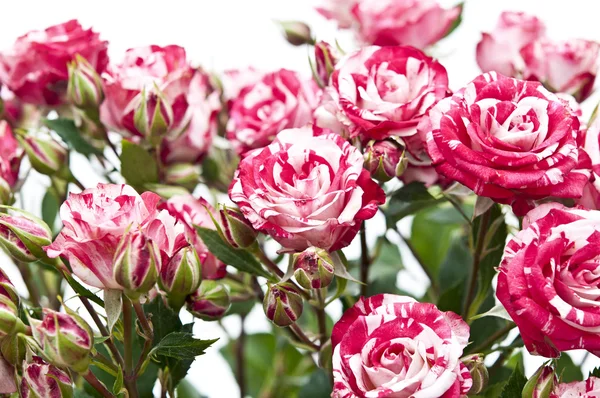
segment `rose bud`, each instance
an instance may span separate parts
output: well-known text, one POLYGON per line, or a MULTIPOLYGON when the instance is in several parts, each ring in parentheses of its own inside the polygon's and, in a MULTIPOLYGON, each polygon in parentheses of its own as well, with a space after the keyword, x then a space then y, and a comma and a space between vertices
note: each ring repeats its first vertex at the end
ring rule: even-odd
POLYGON ((123 286, 125 292, 128 297, 135 299, 151 290, 156 283, 160 259, 159 249, 149 240, 147 240, 141 232, 135 231, 124 235, 116 251, 113 262, 115 279, 119 285, 123 286))
POLYGON ((249 222, 242 213, 235 209, 222 205, 219 210, 220 219, 225 240, 234 248, 244 248, 248 247, 254 243, 256 239, 257 233, 249 222))
POLYGON ((202 262, 193 246, 188 246, 175 253, 171 259, 163 263, 159 276, 158 283, 160 287, 167 295, 169 305, 176 310, 180 309, 184 304, 187 296, 196 291, 199 287, 201 280, 202 262))
POLYGON ((195 316, 206 321, 212 321, 220 319, 228 310, 230 306, 230 300, 229 295, 225 287, 221 284, 213 280, 206 280, 202 281, 198 290, 188 297, 187 306, 188 310, 195 316))
POLYGON ((18 316, 18 306, 8 296, 0 295, 0 339, 10 335, 14 335, 18 330, 18 325, 22 325, 20 320, 18 316))
POLYGON ((33 336, 43 350, 44 356, 50 363, 58 367, 65 368, 70 368, 79 373, 85 373, 88 369, 90 362, 90 353, 93 347, 93 334, 88 324, 80 317, 72 312, 67 314, 56 312, 44 307, 43 312, 44 316, 42 321, 30 319, 33 336))
POLYGON ((407 161, 401 146, 388 139, 383 141, 371 141, 368 146, 365 153, 365 167, 371 174, 373 178, 381 182, 386 182, 395 177, 400 177, 406 168, 407 161))
POLYGON ((5 296, 11 299, 14 304, 19 306, 20 298, 14 286, 1 268, 0 270, 0 296, 5 296))
POLYGON ((73 388, 72 381, 68 374, 54 366, 47 363, 40 357, 33 356, 30 363, 23 363, 23 376, 21 382, 21 393, 20 397, 25 398, 60 398, 73 396, 73 388))
POLYGON ((306 44, 314 44, 310 27, 306 24, 302 22, 298 21, 279 21, 279 24, 283 31, 283 35, 288 42, 289 43, 295 46, 300 46, 306 44))
POLYGON ((328 252, 325 250, 314 247, 310 247, 301 253, 294 254, 294 276, 299 285, 307 289, 315 288, 313 289, 325 288, 332 282, 334 275, 334 269, 333 262, 328 252))
POLYGON ((198 184, 201 175, 199 167, 191 163, 176 163, 166 167, 164 170, 164 181, 168 184, 177 185, 193 190, 198 184))
POLYGON ((466 367, 470 373, 471 377, 473 383, 471 389, 469 390, 469 394, 478 394, 484 390, 489 380, 489 375, 488 370, 483 361, 483 354, 473 354, 462 358, 461 361, 466 367))
POLYGON ((558 382, 557 376, 555 374, 554 369, 550 366, 546 366, 542 365, 536 372, 527 382, 522 392, 522 398, 550 398, 555 386, 558 382))
POLYGON ((99 116, 99 107, 103 100, 104 96, 102 85, 102 80, 92 65, 83 57, 76 55, 75 60, 68 65, 68 71, 69 77, 67 91, 67 97, 69 102, 78 108, 86 112, 86 114, 96 120, 99 116))
POLYGON ((22 210, 10 207, 3 207, 12 210, 17 214, 13 215, 4 213, 0 214, 0 242, 9 254, 18 260, 28 262, 32 262, 38 259, 46 257, 42 248, 52 243, 52 236, 50 230, 44 221, 22 210))
POLYGON ((283 327, 288 326, 296 322, 301 315, 303 310, 303 301, 300 293, 295 286, 290 283, 283 282, 274 285, 270 285, 265 296, 263 303, 263 308, 267 318, 273 322, 276 326, 283 327))
POLYGON ((315 44, 315 74, 318 79, 322 87, 327 86, 330 77, 334 70, 334 67, 341 57, 341 54, 329 44, 322 41, 320 41, 315 44))
POLYGON ((45 175, 52 176, 59 172, 67 162, 68 151, 56 141, 51 138, 44 139, 30 135, 18 135, 17 139, 26 153, 33 168, 40 173, 45 175))
POLYGON ((166 99, 162 92, 156 87, 150 91, 142 90, 139 103, 134 113, 134 124, 136 129, 145 136, 150 143, 155 146, 159 144, 162 138, 171 128, 174 119, 173 110, 170 103, 166 99))

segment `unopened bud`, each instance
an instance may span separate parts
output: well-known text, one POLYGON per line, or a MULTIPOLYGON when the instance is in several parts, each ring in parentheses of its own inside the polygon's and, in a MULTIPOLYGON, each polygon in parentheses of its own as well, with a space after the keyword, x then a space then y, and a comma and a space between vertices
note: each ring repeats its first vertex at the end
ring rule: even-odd
POLYGON ((558 383, 558 379, 552 367, 542 365, 528 381, 522 391, 522 398, 550 398, 556 384, 558 383))
POLYGON ((189 163, 175 163, 164 168, 164 179, 167 184, 182 186, 191 190, 197 186, 200 179, 201 172, 199 166, 189 163))
POLYGON ((15 334, 17 331, 20 320, 18 316, 18 307, 8 296, 0 295, 0 339, 15 334))
POLYGON ((484 363, 483 358, 484 360, 483 354, 473 354, 462 358, 461 360, 465 366, 466 366, 470 373, 473 384, 470 390, 469 389, 469 394, 475 395, 479 393, 485 389, 489 380, 489 374, 487 368, 484 363))
POLYGON ((43 247, 51 244, 52 240, 52 235, 50 230, 44 221, 22 210, 6 206, 2 208, 11 210, 14 214, 0 213, 0 242, 9 254, 18 260, 26 262, 32 262, 46 257, 43 247))
POLYGON ((41 357, 33 356, 30 362, 23 363, 23 374, 21 382, 21 389, 20 393, 22 398, 68 398, 73 397, 73 387, 71 378, 66 372, 56 367, 45 362, 41 357))
POLYGON ((212 321, 220 319, 227 311, 230 306, 230 300, 229 295, 225 287, 221 284, 212 280, 205 280, 201 282, 200 287, 197 291, 188 297, 187 308, 194 316, 207 321, 212 321))
POLYGON ((97 115, 99 107, 104 98, 101 78, 93 66, 83 57, 76 55, 75 60, 68 65, 69 78, 68 82, 67 93, 68 101, 78 108, 83 110, 90 115, 97 115))
POLYGON ((43 139, 30 135, 18 135, 17 138, 22 147, 25 151, 33 168, 40 173, 45 175, 52 176, 58 172, 67 164, 68 152, 63 146, 56 141, 50 138, 43 139))
POLYGON ((305 23, 298 21, 279 21, 279 24, 282 29, 285 39, 291 44, 295 46, 300 46, 306 44, 314 44, 310 27, 305 23))
POLYGON ((221 205, 219 211, 220 219, 225 240, 234 248, 247 248, 255 242, 257 234, 253 227, 240 211, 221 205))
POLYGON ((0 296, 5 296, 9 298, 14 304, 18 306, 20 302, 20 298, 14 286, 2 269, 0 269, 0 296))
POLYGON ((299 285, 306 289, 318 289, 327 287, 332 282, 334 275, 334 268, 333 261, 327 251, 316 247, 310 247, 300 253, 294 254, 294 276, 299 285))
POLYGON ((370 142, 365 152, 365 167, 371 174, 373 178, 381 182, 385 182, 395 177, 401 176, 406 168, 407 161, 404 156, 404 152, 399 145, 389 140, 375 141, 370 142))
POLYGON ((283 327, 288 326, 296 322, 302 314, 303 308, 303 300, 299 291, 291 283, 283 282, 274 285, 270 285, 263 301, 263 308, 267 318, 273 322, 276 326, 283 327))
POLYGON ((323 86, 327 85, 330 77, 334 70, 336 63, 340 60, 341 56, 337 50, 327 43, 322 41, 320 41, 315 44, 315 59, 314 72, 320 81, 319 83, 323 86))
POLYGON ((79 316, 71 312, 67 314, 58 312, 48 309, 43 309, 44 316, 42 321, 30 319, 33 335, 35 339, 41 347, 45 357, 52 364, 61 368, 70 368, 79 373, 85 373, 88 369, 90 362, 90 353, 93 347, 93 337, 92 332, 88 324, 79 316))
POLYGON ((201 275, 202 263, 196 251, 193 247, 189 246, 180 250, 169 260, 163 263, 159 276, 158 283, 160 287, 167 295, 169 305, 175 310, 179 310, 184 304, 187 296, 195 292, 199 287, 201 280, 201 275))
POLYGON ((113 262, 115 279, 124 289, 125 294, 132 299, 137 299, 140 295, 148 292, 156 284, 160 259, 160 255, 159 251, 153 243, 145 238, 138 230, 124 235, 116 251, 113 262))
POLYGON ((156 87, 151 91, 143 90, 140 95, 140 100, 134 114, 134 124, 139 133, 143 135, 153 146, 157 146, 161 141, 163 136, 167 134, 171 128, 173 121, 173 111, 171 105, 166 99, 162 92, 156 87))

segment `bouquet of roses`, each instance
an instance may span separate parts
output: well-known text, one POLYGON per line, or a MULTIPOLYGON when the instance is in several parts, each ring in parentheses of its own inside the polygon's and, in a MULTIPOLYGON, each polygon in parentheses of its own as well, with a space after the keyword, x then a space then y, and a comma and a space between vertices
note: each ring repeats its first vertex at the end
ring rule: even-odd
POLYGON ((444 65, 427 54, 460 24, 463 5, 445 9, 434 0, 323 0, 317 11, 357 36, 355 50, 316 40, 307 24, 295 21, 280 23, 289 44, 311 48, 312 77, 286 69, 263 71, 252 68, 213 72, 192 65, 181 46, 149 46, 129 49, 120 60, 108 60, 108 43, 75 20, 23 35, 0 54, 0 245, 7 255, 0 268, 0 395, 17 397, 200 397, 186 376, 195 358, 214 348, 216 340, 202 332, 203 321, 219 322, 230 338, 219 349, 235 375, 242 397, 427 398, 545 398, 600 397, 600 370, 582 373, 587 354, 600 357, 600 119, 584 117, 579 104, 591 95, 598 67, 599 43, 583 40, 552 41, 538 17, 507 11, 477 45, 475 57, 483 73, 453 92, 444 65), (271 331, 251 334, 244 328, 245 317, 261 305, 271 331), (539 369, 525 373, 524 364, 532 355, 547 358, 539 369), (567 351, 585 350, 584 362, 574 361, 567 351), (426 286, 413 286, 415 271, 428 279, 426 286), (231 331, 229 318, 237 319, 241 328, 231 331), (194 334, 192 316, 200 320, 194 334))

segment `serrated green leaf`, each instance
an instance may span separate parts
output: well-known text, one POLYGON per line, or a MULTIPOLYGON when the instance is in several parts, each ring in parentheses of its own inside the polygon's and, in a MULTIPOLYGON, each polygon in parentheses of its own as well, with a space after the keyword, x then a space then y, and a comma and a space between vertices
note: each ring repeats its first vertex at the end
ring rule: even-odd
POLYGON ((182 360, 194 358, 205 353, 205 350, 219 339, 207 340, 195 339, 191 333, 173 332, 164 337, 151 351, 153 355, 165 356, 182 360))
POLYGON ((47 127, 56 132, 67 145, 70 148, 88 157, 92 155, 102 155, 101 151, 86 141, 80 133, 73 120, 67 119, 59 118, 50 120, 46 118, 43 122, 47 127))
POLYGON ((520 397, 523 389, 528 379, 524 376, 522 366, 516 366, 514 370, 503 389, 498 398, 513 398, 520 397))
POLYGON ((434 198, 427 189, 424 184, 418 182, 414 182, 404 186, 397 191, 389 198, 387 207, 385 210, 386 218, 390 227, 393 227, 397 221, 422 209, 436 205, 438 203, 445 201, 445 198, 434 198))
POLYGON ((556 362, 556 373, 559 377, 561 383, 568 383, 583 380, 583 374, 579 366, 575 364, 570 356, 566 353, 562 353, 560 357, 556 362))
POLYGON ((271 278, 271 275, 265 271, 261 264, 257 261, 255 257, 246 250, 234 249, 221 238, 217 231, 207 228, 196 226, 198 234, 211 253, 226 264, 232 266, 240 271, 267 278, 271 278))
POLYGON ((127 140, 122 140, 122 150, 120 158, 121 162, 121 173, 127 182, 134 187, 140 187, 148 183, 157 183, 159 179, 158 176, 158 167, 155 158, 145 149, 127 140))

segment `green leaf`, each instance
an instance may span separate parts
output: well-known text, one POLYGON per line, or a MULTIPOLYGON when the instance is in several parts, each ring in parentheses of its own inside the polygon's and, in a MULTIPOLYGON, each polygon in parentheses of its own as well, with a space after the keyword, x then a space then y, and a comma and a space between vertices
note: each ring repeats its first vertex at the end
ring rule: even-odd
POLYGON ((376 281, 376 280, 393 278, 395 282, 398 272, 404 268, 400 252, 398 246, 392 243, 384 237, 380 237, 376 246, 377 248, 377 256, 369 268, 369 281, 376 281))
POLYGON ((127 140, 122 140, 121 165, 121 173, 127 182, 134 187, 140 187, 147 183, 158 183, 158 167, 155 159, 146 149, 127 140))
POLYGON ((122 369, 119 366, 115 381, 112 390, 113 394, 117 395, 122 391, 124 382, 122 369))
POLYGON ((498 398, 513 398, 520 397, 523 389, 528 379, 524 376, 522 366, 517 366, 508 380, 501 393, 498 398))
POLYGON ((109 333, 112 332, 114 325, 116 324, 120 317, 122 309, 121 298, 122 292, 119 290, 104 290, 104 296, 105 308, 107 316, 107 325, 109 333))
POLYGON ((451 311, 460 314, 462 309, 462 305, 464 298, 464 287, 466 284, 466 279, 464 279, 444 291, 439 297, 437 301, 437 307, 442 311, 451 311))
POLYGON ((91 301, 103 307, 104 307, 104 301, 97 296, 82 285, 66 272, 64 272, 63 275, 66 280, 73 290, 80 296, 88 298, 91 301))
POLYGON ((196 389, 189 381, 184 379, 179 384, 176 390, 176 398, 207 398, 199 392, 196 389))
POLYGON ((386 218, 390 227, 393 227, 397 221, 422 209, 433 206, 445 200, 445 198, 434 198, 427 189, 424 184, 418 182, 414 182, 404 186, 394 193, 389 199, 387 209, 385 210, 386 218))
POLYGON ((458 17, 457 17, 449 28, 445 35, 442 37, 444 38, 448 36, 452 33, 459 27, 462 22, 462 18, 464 9, 464 2, 461 2, 463 3, 459 3, 456 7, 460 9, 458 17))
POLYGON ((198 234, 211 253, 226 264, 234 267, 240 271, 267 278, 271 278, 271 275, 265 271, 261 264, 257 261, 255 257, 247 251, 233 248, 223 240, 215 230, 197 226, 196 227, 198 234))
POLYGON ((43 221, 54 231, 54 226, 55 222, 59 209, 60 204, 52 190, 48 189, 45 194, 42 200, 41 209, 41 213, 43 221))
POLYGON ((93 398, 92 396, 88 394, 85 390, 80 389, 76 389, 75 388, 73 397, 76 398, 93 398))
POLYGON ((219 339, 207 340, 195 339, 191 333, 173 332, 164 337, 157 346, 152 349, 152 354, 156 355, 165 356, 182 360, 187 359, 192 359, 205 353, 205 350, 219 339))
POLYGON ((92 155, 102 155, 101 151, 86 141, 80 133, 73 120, 67 119, 59 118, 50 120, 46 118, 43 122, 47 127, 56 132, 67 145, 70 148, 84 155, 89 158, 92 155))
POLYGON ((323 369, 319 369, 312 373, 309 380, 302 388, 299 393, 298 398, 329 398, 331 395, 332 387, 330 382, 329 377, 323 369))
POLYGON ((559 377, 561 383, 568 383, 583 380, 583 374, 579 366, 575 364, 570 356, 566 353, 562 353, 560 357, 556 362, 556 373, 559 377))

